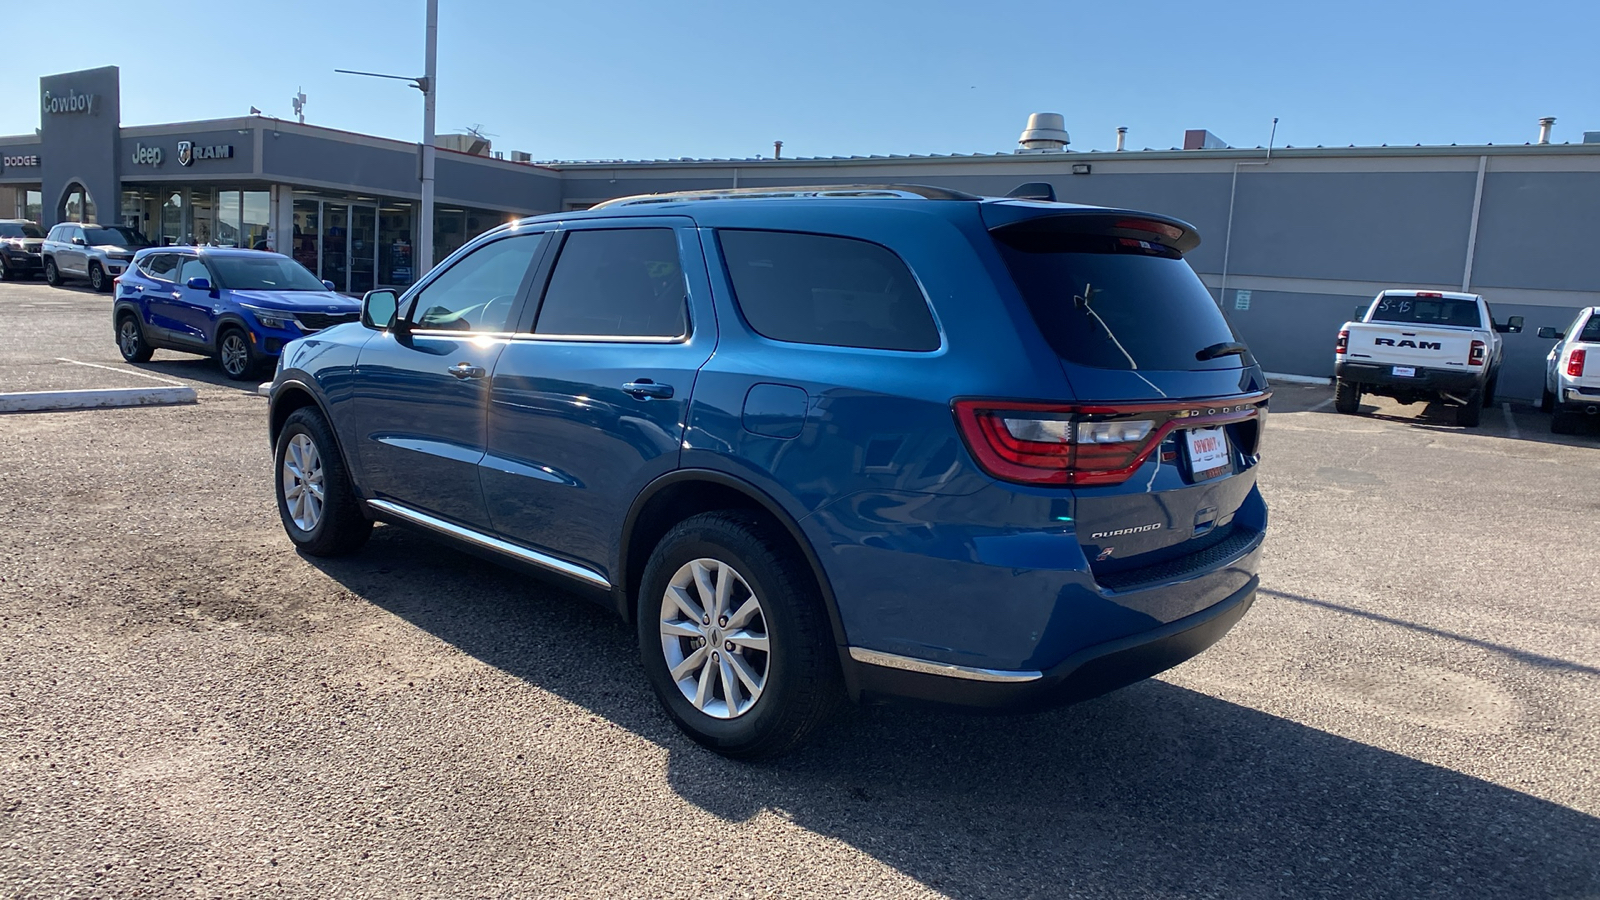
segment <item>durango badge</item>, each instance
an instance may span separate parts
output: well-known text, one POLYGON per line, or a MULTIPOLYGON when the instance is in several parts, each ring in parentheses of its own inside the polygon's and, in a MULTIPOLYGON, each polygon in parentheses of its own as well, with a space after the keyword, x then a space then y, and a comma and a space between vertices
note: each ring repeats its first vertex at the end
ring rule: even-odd
POLYGON ((1099 539, 1147 532, 1162 529, 1162 523, 1153 523, 1145 525, 1102 532, 1097 532, 1090 535, 1091 539, 1099 539))

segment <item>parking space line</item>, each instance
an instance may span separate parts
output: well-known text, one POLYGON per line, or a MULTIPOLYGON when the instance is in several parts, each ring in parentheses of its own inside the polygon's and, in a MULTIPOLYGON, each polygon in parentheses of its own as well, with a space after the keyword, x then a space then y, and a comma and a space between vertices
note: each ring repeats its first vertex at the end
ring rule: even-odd
POLYGON ((182 386, 179 382, 153 375, 137 370, 120 368, 75 360, 67 358, 57 357, 58 361, 84 366, 99 368, 110 371, 139 376, 160 382, 167 385, 182 386))
POLYGON ((1311 407, 1309 411, 1313 411, 1324 408, 1332 404, 1334 401, 1334 397, 1330 397, 1311 407))
POLYGON ((1512 439, 1520 439, 1520 434, 1517 426, 1514 420, 1511 408, 1509 402, 1502 402, 1502 410, 1509 435, 1512 439))

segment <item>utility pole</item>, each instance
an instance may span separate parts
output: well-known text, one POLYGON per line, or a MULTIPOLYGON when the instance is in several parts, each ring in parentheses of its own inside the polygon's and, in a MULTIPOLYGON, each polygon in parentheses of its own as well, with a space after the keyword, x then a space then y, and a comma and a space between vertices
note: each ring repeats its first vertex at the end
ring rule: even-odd
POLYGON ((434 234, 435 117, 436 100, 438 0, 426 0, 425 74, 418 85, 424 94, 424 128, 421 165, 421 194, 419 232, 419 245, 416 249, 416 275, 419 279, 433 266, 434 234))

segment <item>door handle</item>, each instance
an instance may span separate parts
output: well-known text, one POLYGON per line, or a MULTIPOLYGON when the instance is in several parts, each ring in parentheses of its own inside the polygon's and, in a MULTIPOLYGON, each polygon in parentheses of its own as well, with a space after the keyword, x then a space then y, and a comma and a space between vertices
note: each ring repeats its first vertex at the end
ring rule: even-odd
POLYGON ((674 389, 671 385, 654 383, 651 379, 646 378, 623 384, 622 390, 638 400, 659 399, 670 399, 674 394, 674 389))
POLYGON ((461 380, 481 378, 486 375, 486 371, 483 367, 473 365, 463 362, 451 367, 446 371, 461 380))

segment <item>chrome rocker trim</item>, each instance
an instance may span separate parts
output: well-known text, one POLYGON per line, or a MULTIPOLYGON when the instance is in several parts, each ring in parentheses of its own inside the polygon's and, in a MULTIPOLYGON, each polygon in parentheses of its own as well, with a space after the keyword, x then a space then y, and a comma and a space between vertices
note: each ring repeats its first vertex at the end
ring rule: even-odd
POLYGON ((1034 681, 1043 678, 1043 672, 1026 670, 1001 670, 970 667, 931 661, 873 650, 857 647, 849 647, 850 658, 857 662, 918 673, 985 682, 1018 683, 1034 681))
POLYGON ((462 540, 509 557, 575 578, 606 590, 611 588, 610 582, 603 576, 589 568, 552 557, 517 545, 384 500, 369 500, 366 504, 379 512, 462 540))

